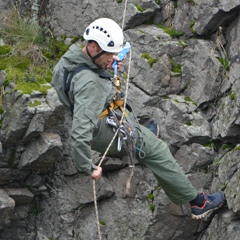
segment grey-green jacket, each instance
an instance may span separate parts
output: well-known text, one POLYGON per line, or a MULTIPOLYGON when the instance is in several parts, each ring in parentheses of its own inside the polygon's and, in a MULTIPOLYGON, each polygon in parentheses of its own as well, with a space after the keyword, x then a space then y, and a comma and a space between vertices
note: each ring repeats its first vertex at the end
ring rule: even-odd
MULTIPOLYGON (((107 80, 99 77, 99 75, 90 70, 86 70, 84 69, 74 76, 70 87, 69 96, 70 100, 74 106, 73 115, 72 133, 73 143, 73 158, 78 169, 89 175, 92 173, 94 166, 92 159, 91 142, 93 138, 93 132, 96 130, 100 120, 99 117, 100 113, 110 104, 117 90, 110 80, 107 80)), ((64 92, 64 86, 63 81, 64 69, 71 71, 75 69, 80 64, 84 63, 92 69, 99 69, 95 64, 91 62, 77 45, 73 44, 60 60, 54 69, 53 80, 54 87, 58 94, 60 100, 69 110, 70 108, 69 101, 64 92)))

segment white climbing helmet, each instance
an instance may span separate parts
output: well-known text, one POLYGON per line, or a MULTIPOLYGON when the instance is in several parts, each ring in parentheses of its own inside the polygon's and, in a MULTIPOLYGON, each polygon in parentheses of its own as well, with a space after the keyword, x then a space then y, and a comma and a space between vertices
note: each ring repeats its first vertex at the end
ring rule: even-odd
POLYGON ((114 21, 112 19, 106 18, 99 18, 90 24, 86 29, 83 36, 85 40, 95 40, 104 51, 114 53, 118 53, 122 50, 123 46, 123 32, 119 25, 114 21))

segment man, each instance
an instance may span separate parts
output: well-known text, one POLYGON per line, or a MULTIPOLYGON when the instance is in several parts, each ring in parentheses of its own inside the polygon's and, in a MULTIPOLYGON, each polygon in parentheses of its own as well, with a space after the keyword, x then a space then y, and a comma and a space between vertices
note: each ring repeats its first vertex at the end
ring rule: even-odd
MULTIPOLYGON (((87 27, 84 33, 84 39, 87 41, 85 46, 82 50, 75 44, 71 46, 67 53, 63 56, 55 67, 53 80, 55 88, 62 103, 70 110, 72 110, 73 120, 72 128, 73 148, 73 158, 77 168, 96 180, 100 178, 102 174, 102 168, 92 163, 92 150, 102 153, 104 153, 114 135, 113 128, 107 123, 110 117, 117 124, 120 116, 124 114, 119 106, 115 107, 116 100, 116 96, 122 93, 116 94, 116 87, 110 79, 101 76, 107 73, 104 71, 113 61, 117 59, 115 55, 121 51, 123 46, 123 32, 117 23, 110 19, 106 18, 101 18, 96 20, 87 27), (64 92, 64 75, 66 80, 67 73, 71 74, 78 66, 84 64, 85 68, 75 74, 70 83, 68 75, 69 92, 64 92)), ((224 201, 224 195, 221 191, 211 196, 204 192, 199 195, 171 154, 167 145, 147 128, 138 124, 133 118, 131 113, 127 111, 124 123, 126 126, 130 118, 133 125, 133 130, 138 135, 133 139, 137 160, 150 169, 172 202, 176 204, 184 204, 189 202, 191 206, 193 219, 201 219, 209 212, 220 207, 224 201)), ((119 147, 119 140, 117 137, 108 151, 109 156, 120 157, 127 153, 124 148, 119 147)), ((131 138, 128 132, 126 139, 131 138)))

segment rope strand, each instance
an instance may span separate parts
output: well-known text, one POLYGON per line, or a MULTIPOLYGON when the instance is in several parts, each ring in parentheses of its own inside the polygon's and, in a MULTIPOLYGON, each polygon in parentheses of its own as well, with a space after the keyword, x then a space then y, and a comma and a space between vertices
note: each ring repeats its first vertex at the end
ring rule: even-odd
MULTIPOLYGON (((99 218, 97 202, 96 185, 96 180, 93 180, 93 188, 94 202, 96 218, 98 229, 98 236, 99 240, 102 240, 101 233, 99 218)), ((127 110, 126 109, 126 103, 128 92, 129 79, 131 62, 131 47, 129 53, 129 58, 128 71, 126 85, 126 91, 124 100, 124 104, 123 111, 127 110)), ((104 153, 98 165, 100 167, 108 151, 113 143, 113 142, 117 136, 120 129, 121 128, 116 129, 112 139, 104 153)), ((123 14, 122 27, 122 31, 123 29, 125 18, 127 5, 127 1, 129 0, 126 0, 125 3, 123 14)), ((124 114, 122 114, 119 127, 121 126, 121 125, 123 121, 124 114)))
POLYGON ((99 240, 101 240, 101 232, 99 220, 98 208, 97 204, 96 189, 96 180, 93 180, 93 189, 94 201, 95 211, 97 224, 98 228, 98 232, 99 240))

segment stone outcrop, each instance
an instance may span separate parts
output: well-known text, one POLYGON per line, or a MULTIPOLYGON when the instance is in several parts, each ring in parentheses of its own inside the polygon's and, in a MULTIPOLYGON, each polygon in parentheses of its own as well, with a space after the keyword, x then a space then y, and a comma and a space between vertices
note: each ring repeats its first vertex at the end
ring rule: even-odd
MULTIPOLYGON (((136 115, 143 124, 149 117, 155 117, 160 124, 160 136, 169 146, 174 156, 198 191, 204 190, 213 193, 221 189, 225 192, 226 202, 222 208, 201 221, 194 221, 189 218, 190 210, 188 205, 178 206, 170 202, 151 172, 136 161, 129 195, 126 195, 126 184, 131 172, 127 159, 106 158, 103 162, 104 175, 96 184, 99 216, 101 223, 102 239, 127 240, 144 240, 179 239, 198 240, 223 239, 238 239, 240 231, 239 227, 240 215, 239 173, 240 129, 240 87, 239 56, 240 30, 239 1, 211 0, 202 2, 194 0, 128 1, 126 10, 124 1, 70 1, 50 0, 0 1, 0 13, 4 13, 14 3, 21 7, 22 14, 27 14, 45 24, 56 37, 64 35, 68 37, 82 35, 86 26, 99 16, 112 18, 123 25, 125 38, 132 46, 131 58, 126 59, 124 68, 119 71, 123 79, 128 70, 128 63, 131 62, 129 94, 129 99, 136 115), (158 24, 172 27, 183 34, 177 38, 165 32, 158 24), (229 66, 223 64, 223 59, 229 66), (149 57, 155 61, 150 62, 149 57)), ((96 219, 93 198, 92 180, 76 170, 71 157, 71 117, 66 113, 53 88, 48 89, 47 96, 37 91, 29 95, 13 90, 13 85, 3 86, 6 75, 4 71, 0 71, 0 86, 4 89, 3 102, 3 112, 0 116, 2 122, 0 144, 0 240, 66 239, 71 240, 87 240, 98 239, 96 219), (39 103, 36 107, 31 105, 36 99, 39 103)), ((98 163, 100 156, 94 152, 94 161, 98 163)))

